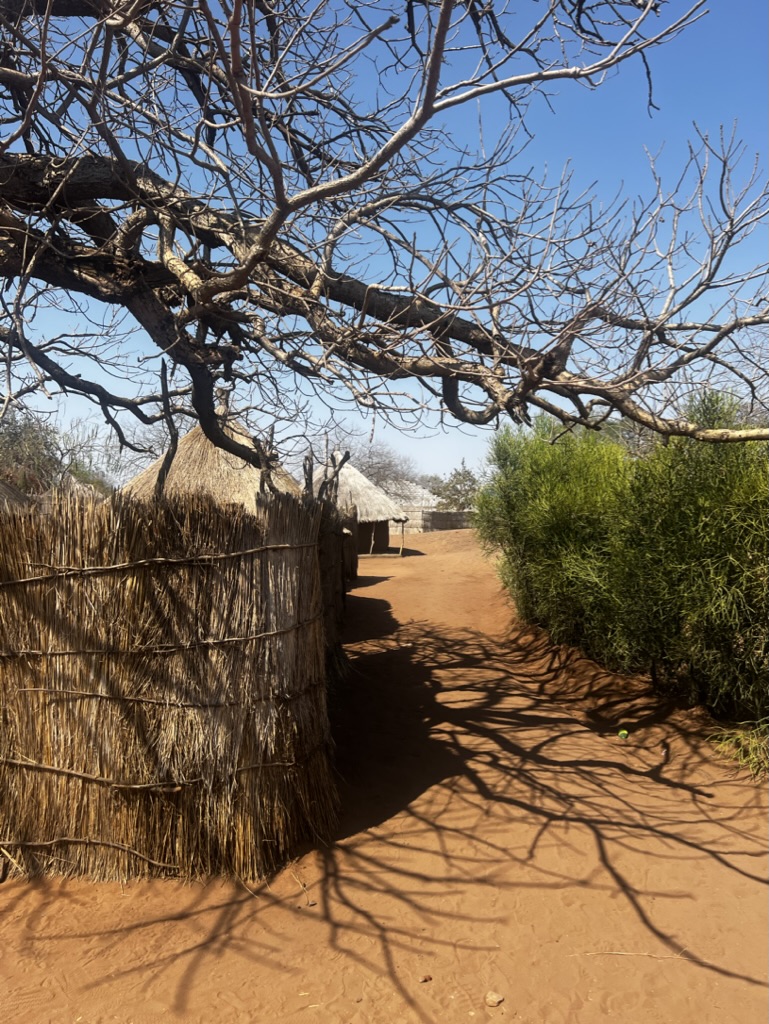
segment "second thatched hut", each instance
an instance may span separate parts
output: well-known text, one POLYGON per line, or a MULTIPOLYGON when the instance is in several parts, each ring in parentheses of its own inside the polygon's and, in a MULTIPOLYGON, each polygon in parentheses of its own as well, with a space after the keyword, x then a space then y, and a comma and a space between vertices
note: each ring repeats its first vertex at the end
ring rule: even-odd
MULTIPOLYGON (((383 554, 390 549, 390 522, 401 524, 401 553, 403 549, 403 525, 409 520, 405 512, 378 487, 347 462, 338 473, 336 504, 341 510, 354 507, 357 511, 358 553, 363 554, 383 554)), ((313 477, 313 486, 316 495, 323 481, 329 478, 333 470, 322 466, 315 470, 313 477)), ((335 458, 337 466, 342 457, 337 454, 335 458)))
MULTIPOLYGON (((196 426, 180 439, 163 488, 164 494, 170 497, 210 496, 219 506, 238 505, 253 515, 265 499, 270 500, 264 489, 261 470, 216 446, 205 435, 200 426, 196 426)), ((318 550, 321 565, 327 658, 330 673, 341 672, 344 660, 341 644, 341 631, 344 615, 345 581, 342 519, 333 506, 326 502, 320 518, 318 550)), ((163 462, 161 457, 123 487, 123 492, 138 500, 152 501, 163 462)), ((271 483, 276 490, 300 499, 304 496, 301 486, 282 466, 274 465, 271 470, 271 483)), ((246 447, 253 446, 252 438, 239 421, 230 414, 223 423, 223 429, 230 437, 246 447)))

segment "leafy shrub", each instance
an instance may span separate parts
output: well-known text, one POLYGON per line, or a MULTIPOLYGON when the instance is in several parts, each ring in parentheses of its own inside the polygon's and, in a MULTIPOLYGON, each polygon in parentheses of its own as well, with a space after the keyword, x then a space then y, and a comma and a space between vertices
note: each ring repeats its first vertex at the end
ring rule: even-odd
POLYGON ((476 503, 476 528, 486 545, 502 547, 502 578, 512 592, 521 616, 547 626, 556 642, 586 643, 586 636, 599 626, 608 597, 606 570, 611 548, 611 532, 606 525, 615 521, 630 461, 624 449, 594 433, 569 435, 553 443, 549 419, 538 419, 532 432, 504 430, 493 440, 490 460, 494 470, 490 482, 481 490, 476 503))
MULTIPOLYGON (((549 420, 537 421, 532 432, 503 430, 493 442, 490 455, 492 476, 477 498, 476 525, 483 542, 502 551, 501 574, 523 618, 546 627, 555 641, 573 644, 613 669, 650 672, 660 688, 687 702, 704 704, 717 714, 756 720, 766 717, 769 640, 767 621, 767 453, 765 444, 708 444, 682 438, 650 445, 643 456, 634 458, 623 444, 584 431, 553 441, 549 420)), ((719 396, 707 396, 705 412, 715 427, 736 413, 732 404, 719 396)))

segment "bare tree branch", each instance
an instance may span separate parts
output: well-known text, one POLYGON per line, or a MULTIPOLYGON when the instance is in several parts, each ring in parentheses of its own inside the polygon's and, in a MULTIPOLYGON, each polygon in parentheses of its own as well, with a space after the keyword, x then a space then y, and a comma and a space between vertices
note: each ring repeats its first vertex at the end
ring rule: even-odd
POLYGON ((5 280, 0 328, 5 374, 4 408, 41 390, 86 395, 117 430, 127 414, 148 425, 170 416, 193 415, 214 443, 262 468, 267 482, 274 454, 268 444, 243 445, 222 430, 214 394, 219 383, 235 389, 241 404, 290 422, 311 399, 332 408, 353 404, 393 420, 431 408, 467 423, 483 424, 544 409, 568 425, 600 426, 613 411, 660 433, 727 442, 769 437, 764 427, 718 432, 677 415, 689 391, 706 383, 734 390, 765 410, 769 407, 767 267, 744 262, 743 245, 767 217, 767 187, 732 135, 696 137, 679 180, 666 188, 651 161, 649 198, 607 206, 573 190, 568 174, 550 186, 523 161, 531 98, 557 82, 602 87, 612 70, 638 59, 651 90, 650 54, 704 15, 702 1, 676 15, 654 2, 548 0, 536 5, 479 4, 474 0, 400 3, 282 0, 155 0, 0 0, 0 275, 5 280), (508 105, 509 121, 491 142, 470 139, 465 109, 493 99, 508 105), (160 376, 167 362, 174 388, 160 376))

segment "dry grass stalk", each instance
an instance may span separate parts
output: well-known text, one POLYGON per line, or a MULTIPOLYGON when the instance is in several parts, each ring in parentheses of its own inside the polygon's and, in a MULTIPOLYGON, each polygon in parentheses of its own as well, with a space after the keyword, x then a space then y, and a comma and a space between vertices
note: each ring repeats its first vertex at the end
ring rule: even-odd
POLYGON ((100 880, 162 874, 195 877, 220 874, 252 879, 267 876, 305 841, 328 838, 337 812, 326 704, 323 608, 317 549, 321 509, 304 507, 296 498, 282 495, 258 506, 255 514, 202 497, 144 505, 121 495, 99 505, 63 497, 46 517, 13 510, 0 519, 0 853, 12 872, 84 874, 100 880), (120 569, 89 573, 91 568, 121 565, 120 569))

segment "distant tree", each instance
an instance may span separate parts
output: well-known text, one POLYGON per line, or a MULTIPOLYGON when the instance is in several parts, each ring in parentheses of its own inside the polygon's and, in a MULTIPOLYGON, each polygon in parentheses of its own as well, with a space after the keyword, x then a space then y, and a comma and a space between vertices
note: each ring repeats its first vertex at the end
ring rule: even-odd
POLYGON ((377 486, 393 481, 416 480, 419 474, 414 460, 383 442, 376 442, 358 450, 353 459, 354 465, 377 486))
POLYGON ((92 487, 105 494, 111 486, 103 465, 103 439, 97 427, 82 423, 75 423, 66 431, 60 431, 43 415, 24 410, 8 410, 0 420, 0 479, 12 483, 25 493, 33 496, 41 494, 60 484, 66 476, 92 487))
POLYGON ((444 478, 437 474, 421 474, 417 479, 417 483, 433 494, 437 496, 439 490, 445 483, 444 478))
POLYGON ((114 437, 91 422, 77 421, 64 431, 55 431, 60 467, 60 474, 92 488, 98 493, 107 494, 114 488, 110 477, 108 448, 114 437))
POLYGON ((480 485, 478 477, 467 467, 464 458, 459 467, 454 470, 443 480, 434 483, 431 489, 440 500, 438 506, 438 510, 455 511, 468 510, 472 508, 480 485))
POLYGON ((310 447, 315 464, 324 462, 327 454, 334 451, 350 451, 350 463, 373 483, 379 487, 388 482, 405 480, 418 481, 420 477, 415 461, 383 441, 367 441, 361 434, 346 426, 339 426, 320 438, 316 438, 311 441, 310 447))
POLYGON ((15 485, 26 494, 35 495, 48 490, 60 477, 61 465, 55 429, 43 418, 26 411, 8 410, 0 421, 0 478, 15 485))

